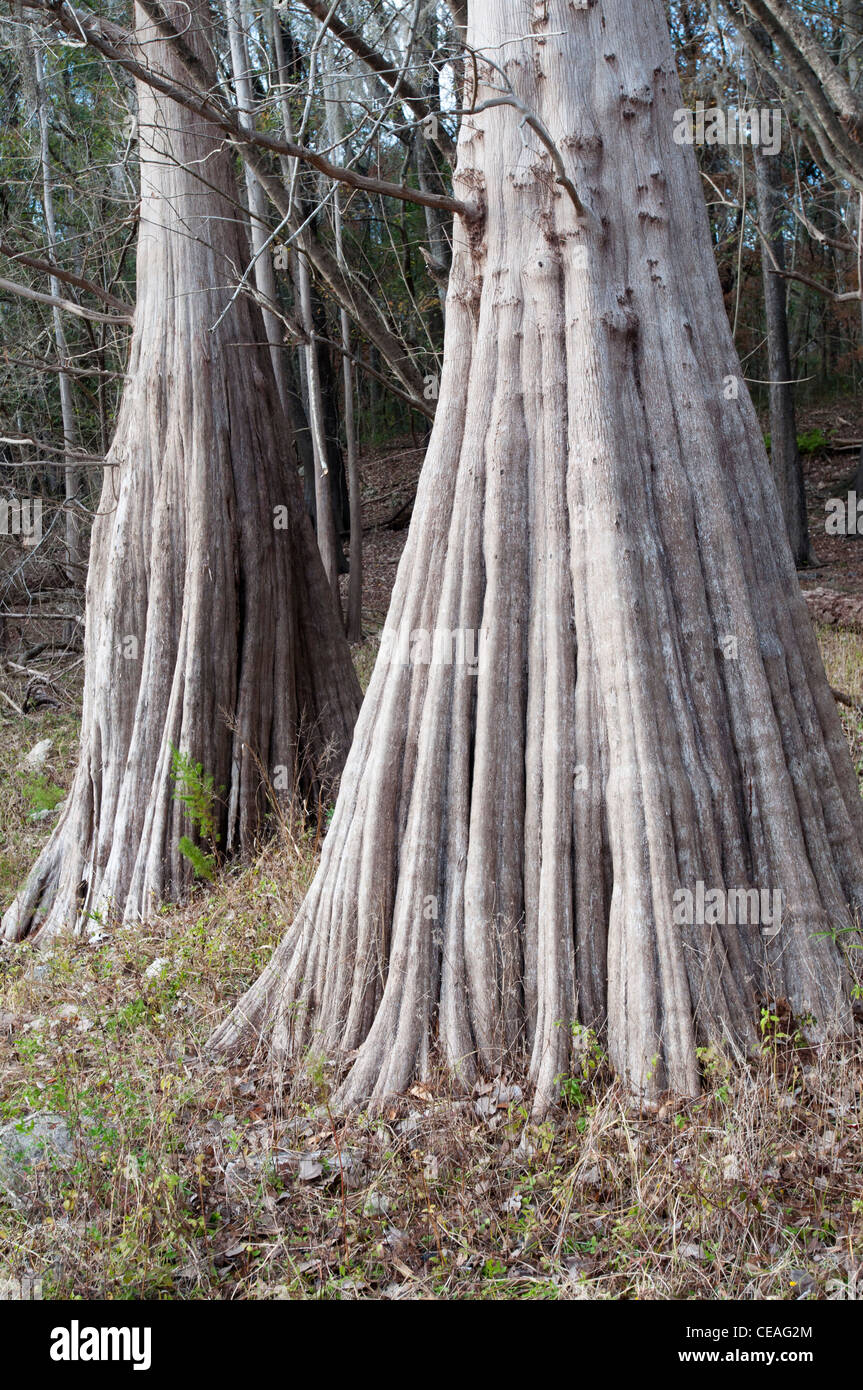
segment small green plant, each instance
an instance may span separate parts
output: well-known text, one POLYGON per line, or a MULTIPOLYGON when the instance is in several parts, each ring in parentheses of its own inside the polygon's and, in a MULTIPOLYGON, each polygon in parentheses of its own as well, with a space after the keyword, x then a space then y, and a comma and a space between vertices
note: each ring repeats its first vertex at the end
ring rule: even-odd
POLYGON ((593 1030, 572 1022, 571 1026, 573 1062, 571 1075, 562 1074, 555 1078, 562 1102, 572 1109, 579 1110, 587 1105, 592 1086, 604 1058, 603 1052, 593 1030))
POLYGON ((193 762, 188 755, 171 746, 171 770, 174 783, 174 799, 182 803, 201 841, 213 847, 213 853, 208 852, 188 836, 181 836, 178 842, 179 851, 190 863, 198 877, 212 882, 217 865, 216 847, 219 841, 215 812, 216 798, 213 775, 204 773, 202 764, 193 762))
POLYGON ((585 1104, 586 1098, 585 1090, 577 1077, 561 1075, 558 1079, 561 1101, 570 1108, 579 1109, 585 1104))
MULTIPOLYGON (((823 451, 829 447, 829 438, 819 427, 803 432, 797 436, 798 451, 803 455, 812 455, 823 451)), ((771 448, 771 436, 769 432, 764 432, 765 446, 769 452, 771 448)))
MULTIPOLYGON (((830 448, 830 440, 823 430, 806 430, 798 436, 798 446, 799 452, 808 455, 812 453, 821 453, 825 449, 830 448)), ((764 447, 770 453, 770 431, 765 431, 764 436, 764 447)))
POLYGON ((44 773, 38 773, 27 778, 22 784, 22 793, 29 804, 33 813, 38 813, 45 810, 52 810, 66 797, 66 791, 50 781, 44 773))
POLYGON ((788 1033, 781 1029, 782 1020, 779 1013, 772 1010, 767 1006, 762 1006, 760 1014, 760 1021, 759 1025, 763 1040, 762 1045, 762 1051, 770 1051, 776 1043, 790 1040, 788 1033))
POLYGON ((209 882, 213 881, 216 865, 215 857, 206 853, 187 836, 181 836, 178 842, 179 851, 191 864, 197 876, 209 882))
POLYGON ((829 445, 828 437, 820 427, 798 434, 797 441, 798 449, 801 454, 809 455, 824 451, 829 445))

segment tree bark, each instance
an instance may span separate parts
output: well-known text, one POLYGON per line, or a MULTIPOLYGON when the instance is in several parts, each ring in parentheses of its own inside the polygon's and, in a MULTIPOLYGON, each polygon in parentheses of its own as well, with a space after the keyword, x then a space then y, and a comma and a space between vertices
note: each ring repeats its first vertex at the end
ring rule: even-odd
MULTIPOLYGON (((354 372, 351 357, 350 318, 343 307, 340 312, 344 406, 343 412, 348 498, 349 534, 349 576, 345 621, 346 637, 351 644, 362 641, 363 554, 361 488, 354 403, 354 372)), ((342 160, 341 145, 344 138, 344 123, 340 85, 337 84, 335 98, 327 109, 330 131, 337 158, 342 160)), ((333 225, 337 259, 344 273, 348 271, 344 248, 340 190, 336 188, 333 194, 333 225)))
MULTIPOLYGON (((57 828, 2 923, 7 940, 36 935, 42 943, 64 928, 147 916, 160 900, 181 898, 193 873, 177 842, 193 830, 172 788, 172 747, 188 755, 214 778, 221 853, 250 848, 268 807, 259 761, 277 789, 297 777, 305 795, 319 796, 339 772, 351 737, 360 694, 345 638, 338 627, 311 528, 306 518, 258 307, 239 296, 218 324, 236 274, 248 257, 230 158, 221 133, 140 83, 141 216, 137 268, 138 293, 128 375, 93 532, 87 591, 86 668, 80 758, 74 783, 57 828)), ((208 12, 202 3, 175 7, 187 43, 208 64, 208 12)), ((177 60, 137 6, 136 50, 172 74, 177 60)))
MULTIPOLYGON (((288 415, 289 407, 284 360, 284 332, 277 314, 265 306, 278 306, 278 297, 272 255, 266 245, 268 238, 268 201, 261 185, 248 167, 244 165, 246 188, 250 218, 250 239, 252 252, 255 258, 254 271, 256 285, 262 300, 262 312, 276 384, 283 411, 288 415)), ((236 0, 225 0, 225 5, 235 94, 240 122, 244 129, 254 130, 254 109, 246 35, 241 26, 236 0)))
MULTIPOLYGON (((844 21, 840 59, 840 66, 847 71, 849 85, 859 99, 863 88, 863 64, 861 58, 860 45, 863 38, 863 3, 859 0, 842 0, 842 10, 844 21)), ((859 453, 853 488, 859 498, 863 495, 863 445, 859 453)), ((858 205, 857 232, 858 243, 863 236, 863 192, 859 192, 857 201, 858 205)), ((863 251, 858 244, 857 266, 860 280, 860 268, 863 263, 863 251)), ((863 298, 861 300, 861 341, 863 341, 863 298)), ((863 295, 863 282, 857 285, 863 295)))
POLYGON ((461 122, 456 188, 486 201, 484 227, 456 226, 440 402, 378 660, 361 713, 319 871, 296 921, 260 979, 212 1037, 213 1048, 231 1056, 267 1036, 276 1056, 312 1047, 351 1064, 337 1102, 379 1104, 439 1056, 466 1082, 527 1057, 539 1110, 556 1096, 577 1021, 602 1030, 614 1065, 637 1093, 698 1091, 700 1041, 744 1049, 757 1043, 758 992, 813 1017, 812 1036, 850 1025, 852 981, 841 943, 863 901, 863 809, 853 767, 799 588, 774 482, 724 310, 694 154, 673 140, 673 114, 682 104, 661 0, 605 0, 603 5, 488 0, 470 5, 468 44, 503 67, 522 110, 499 104, 502 76, 479 58, 476 109, 461 122), (675 892, 710 887, 782 891, 782 929, 675 923, 675 892), (480 662, 432 656, 420 635, 462 634, 464 652, 481 631, 480 662), (521 118, 526 109, 544 125, 577 198, 559 183, 548 147, 521 118))

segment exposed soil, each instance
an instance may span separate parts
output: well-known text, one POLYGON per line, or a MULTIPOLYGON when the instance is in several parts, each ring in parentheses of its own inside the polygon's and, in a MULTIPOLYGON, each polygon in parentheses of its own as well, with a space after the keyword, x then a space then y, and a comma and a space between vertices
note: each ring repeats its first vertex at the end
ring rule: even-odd
POLYGON ((800 573, 800 581, 814 618, 820 623, 863 632, 863 535, 831 535, 826 532, 827 502, 833 498, 846 499, 853 484, 859 451, 841 445, 863 440, 863 403, 850 398, 806 411, 798 427, 803 432, 821 430, 836 447, 816 452, 804 458, 804 464, 810 531, 817 565, 800 573))
MULTIPOLYGON (((425 449, 401 441, 373 450, 361 459, 363 514, 364 574, 363 595, 363 624, 364 636, 383 628, 400 557, 404 546, 425 449)), ((342 602, 346 602, 348 577, 342 576, 342 602)))

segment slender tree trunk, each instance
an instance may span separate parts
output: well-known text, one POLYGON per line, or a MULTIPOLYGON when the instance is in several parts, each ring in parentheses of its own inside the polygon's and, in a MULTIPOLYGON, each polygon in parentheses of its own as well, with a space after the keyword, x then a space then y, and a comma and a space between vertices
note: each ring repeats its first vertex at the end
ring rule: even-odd
MULTIPOLYGON (((289 409, 283 353, 283 330, 277 314, 265 306, 279 304, 271 250, 267 249, 269 204, 261 184, 245 165, 245 178, 250 217, 250 242, 255 261, 254 270, 255 282, 263 303, 262 311, 275 379, 282 408, 287 416, 289 409)), ((253 103, 246 36, 240 24, 237 0, 225 0, 235 94, 241 122, 246 129, 254 129, 253 103)))
MULTIPOLYGON (((172 748, 188 756, 214 778, 221 852, 250 848, 267 809, 263 772, 277 790, 298 779, 305 793, 316 796, 341 769, 360 698, 347 644, 338 626, 300 492, 257 306, 240 296, 224 316, 232 277, 246 256, 244 227, 237 217, 231 156, 218 132, 142 84, 139 89, 141 212, 137 267, 137 305, 126 385, 93 532, 87 591, 86 668, 80 759, 72 790, 54 833, 2 924, 7 940, 38 934, 40 942, 84 920, 125 920, 147 915, 160 900, 180 898, 192 874, 178 841, 193 830, 172 791, 172 748)), ((169 7, 201 62, 209 62, 208 12, 202 3, 169 7)), ((137 51, 180 80, 182 72, 142 9, 136 7, 137 51)))
POLYGON ((332 593, 335 608, 341 620, 341 604, 338 577, 338 546, 331 489, 323 404, 312 306, 310 278, 305 258, 299 257, 299 285, 302 322, 309 340, 305 348, 305 359, 309 401, 309 415, 314 455, 315 524, 318 544, 324 568, 332 593))
MULTIPOLYGON (((433 323, 428 329, 436 349, 440 345, 439 328, 443 326, 446 304, 446 275, 450 262, 451 219, 436 209, 427 206, 424 210, 429 254, 438 274, 436 285, 441 310, 440 325, 433 323)), ((418 186, 425 191, 442 191, 437 162, 432 150, 431 131, 428 127, 422 127, 416 140, 415 153, 418 186)), ((435 55, 438 18, 434 6, 428 6, 420 16, 421 40, 424 49, 430 57, 435 55)), ((438 96, 435 88, 437 84, 430 80, 424 92, 433 108, 438 96)))
MULTIPOLYGON (((436 347, 440 344, 440 331, 445 319, 446 297, 446 282, 450 259, 446 222, 436 209, 426 208, 425 219, 429 254, 435 275, 435 282, 440 304, 440 324, 436 313, 433 317, 433 321, 429 326, 429 334, 436 347)), ((425 140, 420 140, 417 145, 416 154, 417 175, 419 187, 426 191, 433 191, 434 164, 425 140)))
MULTIPOLYGON (((842 11, 845 23, 843 28, 840 64, 845 68, 852 91, 859 96, 863 87, 863 63, 860 58, 863 53, 863 5, 860 0, 842 0, 842 11)), ((853 487, 858 497, 863 497, 863 447, 861 447, 853 487)), ((858 210, 857 229, 858 243, 863 234, 863 191, 858 196, 858 210)), ((858 278, 863 260, 863 254, 858 244, 858 278)), ((863 341, 863 302, 861 302, 861 341, 863 341)), ((863 290, 863 284, 857 287, 863 290)))
POLYGON ((326 339, 332 339, 325 303, 319 295, 314 295, 314 283, 312 287, 313 319, 315 325, 318 371, 323 409, 323 419, 330 483, 330 491, 337 545, 337 555, 340 572, 345 573, 348 567, 342 552, 341 536, 349 530, 349 495, 344 453, 340 441, 340 419, 341 397, 338 374, 333 365, 334 354, 326 339))
POLYGON ((363 549, 361 485, 354 405, 354 378, 353 365, 347 354, 350 350, 350 326, 347 311, 341 310, 342 345, 346 354, 343 359, 344 405, 344 421, 346 444, 350 526, 348 597, 346 617, 346 634, 349 642, 354 643, 362 641, 363 549))
MULTIPOLYGON (((82 562, 81 517, 78 511, 80 471, 71 461, 77 444, 77 429, 71 379, 62 369, 58 375, 65 456, 64 463, 65 541, 69 581, 78 587, 81 581, 80 566, 82 562)), ((36 41, 33 48, 40 137, 40 155, 43 197, 43 208, 48 239, 47 254, 52 261, 57 260, 57 237, 50 150, 48 104, 41 52, 36 41)), ((55 344, 59 365, 64 368, 69 359, 61 309, 54 307, 52 313, 55 344)), ((62 289, 57 277, 49 276, 50 292, 54 297, 61 297, 62 289)), ((70 642, 75 634, 75 624, 64 626, 63 639, 70 642)))
MULTIPOLYGON (((305 389, 304 404, 311 435, 313 470, 313 487, 304 463, 304 485, 308 502, 314 499, 314 506, 309 508, 313 515, 318 545, 340 623, 342 616, 338 574, 339 549, 334 516, 319 368, 314 331, 311 280, 308 263, 304 255, 296 255, 292 261, 295 277, 295 288, 300 320, 309 340, 301 350, 303 378, 305 389)), ((274 12, 271 17, 270 32, 276 73, 280 83, 284 83, 286 70, 283 42, 279 16, 274 12)), ((280 104, 286 139, 293 139, 293 122, 286 94, 283 87, 280 104)), ((297 171, 289 161, 282 159, 282 166, 295 208, 298 202, 295 184, 297 171)))
MULTIPOLYGON (((858 454, 857 466, 854 479, 853 489, 858 499, 863 497, 863 444, 858 454)), ((863 340, 863 303, 861 303, 861 340, 863 340)))
MULTIPOLYGON (((757 144, 753 148, 759 225, 767 244, 761 246, 761 262, 768 349, 770 448, 770 460, 796 565, 800 568, 814 561, 809 532, 802 461, 798 447, 787 317, 786 257, 782 213, 781 156, 767 156, 757 144)), ((776 94, 763 77, 760 90, 764 99, 777 102, 776 94)))
MULTIPOLYGON (((363 578, 362 523, 361 489, 354 405, 354 373, 349 354, 351 350, 350 321, 346 309, 340 309, 341 344, 343 349, 344 424, 349 505, 349 521, 350 535, 348 596, 346 618, 346 633, 348 641, 354 643, 362 640, 362 600, 363 578)), ((333 206, 335 239, 338 260, 343 269, 347 270, 343 244, 341 205, 338 190, 335 190, 333 206)), ((341 139, 340 117, 336 122, 335 138, 341 139)))
MULTIPOLYGON (((345 625, 348 642, 354 643, 362 640, 363 549, 361 492, 354 401, 354 369, 350 359, 351 345, 350 320, 347 312, 343 307, 340 311, 341 345, 344 351, 342 366, 344 405, 343 415, 347 480, 349 538, 349 575, 345 625)), ((337 81, 334 94, 328 103, 327 114, 330 137, 338 159, 342 159, 341 147, 344 137, 344 119, 342 103, 342 83, 337 81)), ((343 241, 343 226, 340 189, 333 190, 333 229, 338 264, 346 276, 348 271, 343 241)))
POLYGON ((476 110, 462 120, 456 188, 486 198, 484 227, 456 226, 440 401, 378 662, 362 710, 318 874, 296 921, 260 979, 211 1040, 229 1055, 268 1037, 277 1056, 312 1046, 351 1063, 338 1102, 381 1101, 440 1056, 466 1081, 526 1056, 541 1109, 567 1069, 575 1020, 603 1030, 612 1061, 637 1092, 698 1090, 697 1043, 756 1044, 759 991, 813 1017, 812 1035, 849 1026, 852 981, 841 943, 863 901, 863 805, 799 585, 773 478, 726 319, 693 150, 675 143, 673 112, 682 106, 661 0, 610 0, 577 8, 561 0, 485 0, 470 5, 469 46, 502 66, 522 107, 481 106, 501 93, 502 75, 479 59, 476 110), (681 923, 699 887, 781 891, 781 926, 681 923), (582 218, 543 144, 522 118, 525 109, 543 123, 587 212, 582 218))
MULTIPOLYGON (((296 441, 305 492, 314 480, 314 452, 308 415, 308 394, 305 370, 305 350, 299 345, 293 358, 294 368, 291 373, 286 373, 287 413, 296 441)), ((273 8, 268 15, 268 32, 276 81, 279 85, 279 104, 286 133, 293 129, 286 87, 288 75, 285 63, 280 14, 273 8)), ((299 318, 298 256, 292 239, 289 244, 287 267, 293 295, 293 304, 299 318)), ((286 185, 291 183, 291 162, 283 158, 280 162, 286 185)), ((314 518, 314 508, 309 506, 306 492, 307 511, 314 518)))

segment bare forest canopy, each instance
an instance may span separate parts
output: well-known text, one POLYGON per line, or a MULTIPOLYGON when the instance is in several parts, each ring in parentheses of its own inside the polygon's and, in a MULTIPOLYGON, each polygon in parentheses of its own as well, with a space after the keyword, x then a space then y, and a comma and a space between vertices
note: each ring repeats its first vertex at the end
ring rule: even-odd
MULTIPOLYGON (((275 268, 274 315, 293 391, 305 390, 301 348, 308 338, 291 268, 299 251, 310 266, 313 328, 327 356, 329 430, 340 436, 341 309, 349 314, 359 437, 367 445, 419 428, 434 412, 443 343, 443 301, 451 252, 453 156, 475 59, 447 5, 423 3, 251 5, 231 0, 211 7, 214 80, 183 60, 178 84, 189 102, 217 112, 239 167, 249 155, 265 181, 258 244, 275 268), (232 61, 232 42, 242 50, 240 72, 232 61), (333 165, 345 168, 341 187, 333 181, 333 165), (340 247, 335 223, 336 202, 341 203, 340 247)), ((0 338, 0 447, 5 481, 46 497, 48 524, 63 530, 62 507, 72 506, 85 532, 98 494, 98 469, 110 442, 122 383, 135 290, 135 252, 139 202, 136 64, 123 47, 134 20, 129 3, 26 4, 4 1, 0 61, 0 338), (73 504, 63 500, 62 462, 66 456, 81 466, 73 504), (63 351, 58 352, 54 306, 62 304, 63 351), (62 391, 65 378, 71 402, 64 434, 62 391)), ((765 247, 764 210, 757 195, 752 138, 726 138, 723 113, 768 110, 779 127, 780 150, 774 159, 787 286, 790 358, 799 401, 839 387, 855 390, 860 366, 860 192, 863 186, 860 7, 850 0, 789 4, 756 0, 751 4, 669 4, 668 17, 686 108, 720 112, 723 130, 708 118, 697 148, 716 258, 737 345, 755 402, 764 402, 770 378, 761 269, 765 247)), ((252 259, 224 270, 225 291, 257 294, 252 259)), ((172 47, 183 55, 182 24, 174 17, 172 47)), ((242 217, 249 197, 238 180, 237 213, 242 217)), ((144 0, 155 23, 159 6, 144 0)))

